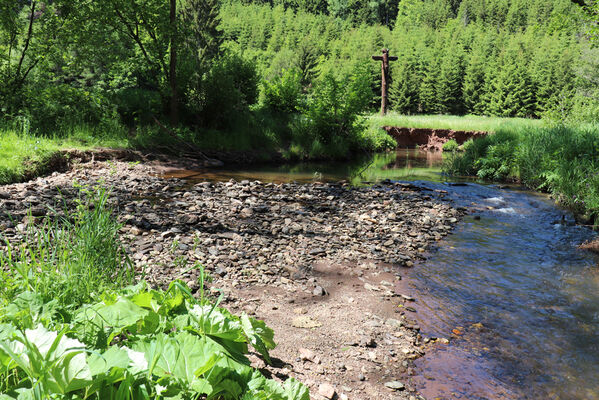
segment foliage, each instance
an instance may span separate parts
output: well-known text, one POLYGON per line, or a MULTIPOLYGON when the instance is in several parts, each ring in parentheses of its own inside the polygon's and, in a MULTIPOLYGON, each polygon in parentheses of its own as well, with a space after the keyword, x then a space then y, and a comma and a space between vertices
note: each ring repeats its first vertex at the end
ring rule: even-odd
POLYGON ((258 78, 254 67, 251 62, 236 54, 228 54, 213 63, 209 71, 201 77, 200 81, 196 85, 190 86, 185 94, 187 101, 185 112, 187 121, 196 126, 220 129, 230 129, 234 126, 234 122, 242 118, 249 119, 249 107, 258 101, 258 78))
POLYGON ((457 142, 453 139, 450 140, 443 144, 442 148, 444 152, 454 152, 458 150, 459 146, 457 142))
POLYGON ((262 322, 245 315, 238 317, 204 299, 194 299, 185 283, 174 281, 166 292, 150 289, 143 282, 116 292, 104 292, 100 301, 83 305, 74 310, 59 309, 53 302, 44 302, 42 296, 28 291, 22 292, 16 299, 0 309, 0 387, 4 399, 19 399, 29 396, 41 398, 65 398, 118 399, 125 397, 138 399, 169 398, 197 398, 202 395, 209 399, 247 399, 264 398, 286 400, 309 400, 308 389, 290 377, 282 387, 250 367, 246 355, 249 343, 269 362, 268 351, 274 348, 273 331, 262 322))
POLYGON ((272 80, 263 82, 263 104, 267 107, 275 111, 292 113, 298 111, 300 107, 300 103, 303 89, 302 86, 302 77, 301 72, 297 69, 286 69, 278 76, 272 80))
MULTIPOLYGON (((258 73, 268 80, 280 75, 282 70, 298 66, 297 57, 309 47, 312 59, 318 60, 316 68, 322 74, 330 72, 338 78, 345 77, 356 62, 367 60, 382 47, 388 47, 401 61, 391 63, 391 83, 389 100, 393 109, 406 114, 425 113, 494 115, 499 116, 541 117, 554 110, 569 114, 580 74, 576 67, 581 64, 579 52, 585 45, 578 34, 581 28, 579 10, 567 0, 515 2, 488 1, 481 4, 467 0, 458 1, 442 0, 411 1, 403 0, 396 5, 399 15, 393 30, 377 24, 348 24, 348 20, 359 15, 350 10, 357 4, 368 9, 372 4, 330 2, 347 11, 315 15, 291 4, 286 7, 240 3, 232 0, 221 9, 223 35, 225 46, 238 49, 255 60, 258 73)), ((371 111, 376 107, 375 97, 380 93, 380 66, 371 61, 368 79, 371 85, 371 111)))

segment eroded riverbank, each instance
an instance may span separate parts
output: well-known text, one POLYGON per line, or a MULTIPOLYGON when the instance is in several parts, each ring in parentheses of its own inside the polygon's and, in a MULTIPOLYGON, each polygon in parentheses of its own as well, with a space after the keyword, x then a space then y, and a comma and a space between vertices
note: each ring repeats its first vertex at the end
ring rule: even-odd
POLYGON ((28 225, 52 216, 48 206, 60 210, 66 200, 67 210, 78 192, 72 183, 93 184, 99 180, 112 189, 111 200, 123 225, 122 236, 140 275, 159 286, 173 279, 182 279, 197 289, 198 270, 191 268, 197 262, 204 264, 214 280, 211 287, 224 290, 224 305, 235 310, 241 309, 267 321, 275 330, 280 347, 272 353, 279 361, 267 369, 258 358, 253 361, 275 377, 294 376, 310 385, 314 398, 330 397, 333 391, 340 398, 364 399, 379 398, 415 399, 415 393, 405 380, 413 372, 413 360, 424 354, 426 347, 418 332, 419 328, 411 316, 411 297, 402 295, 401 268, 409 267, 422 258, 427 248, 448 234, 463 213, 446 202, 444 190, 421 190, 409 184, 386 182, 367 188, 357 188, 344 183, 281 184, 250 182, 207 182, 192 185, 182 180, 158 178, 151 167, 121 162, 107 163, 93 162, 69 171, 25 183, 3 186, 0 191, 2 233, 12 242, 21 241, 28 225))

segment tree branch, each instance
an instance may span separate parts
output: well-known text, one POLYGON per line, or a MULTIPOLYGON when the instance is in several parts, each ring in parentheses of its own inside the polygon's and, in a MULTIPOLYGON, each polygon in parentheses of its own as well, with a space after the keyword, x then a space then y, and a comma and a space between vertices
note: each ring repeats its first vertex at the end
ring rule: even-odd
POLYGON ((22 51, 15 75, 17 78, 20 74, 23 62, 27 52, 33 32, 33 26, 36 6, 37 2, 36 1, 32 1, 30 16, 29 21, 28 31, 24 47, 22 51))

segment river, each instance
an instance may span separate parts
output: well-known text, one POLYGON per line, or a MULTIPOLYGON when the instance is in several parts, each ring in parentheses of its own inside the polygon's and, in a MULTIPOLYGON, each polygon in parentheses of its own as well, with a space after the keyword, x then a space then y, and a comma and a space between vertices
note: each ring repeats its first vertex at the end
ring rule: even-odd
POLYGON ((402 149, 396 153, 371 156, 344 163, 328 164, 299 164, 283 166, 264 166, 242 171, 236 170, 184 171, 172 172, 172 176, 201 180, 256 179, 275 182, 295 181, 300 182, 346 180, 359 186, 384 179, 409 180, 425 188, 445 190, 457 206, 467 207, 471 212, 425 261, 410 269, 403 270, 404 280, 417 301, 414 306, 424 337, 450 339, 450 344, 435 343, 425 357, 417 361, 417 374, 411 381, 427 399, 599 399, 599 259, 591 253, 577 249, 577 245, 595 236, 592 230, 574 224, 572 216, 556 206, 547 196, 515 187, 502 187, 461 180, 459 184, 450 184, 441 173, 441 157, 437 155, 402 149))

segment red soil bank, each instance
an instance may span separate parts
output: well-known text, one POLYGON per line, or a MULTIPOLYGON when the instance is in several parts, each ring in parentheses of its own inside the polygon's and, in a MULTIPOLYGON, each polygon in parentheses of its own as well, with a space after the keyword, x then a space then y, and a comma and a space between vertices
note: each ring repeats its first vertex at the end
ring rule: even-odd
POLYGON ((430 151, 442 151, 442 145, 453 138, 460 145, 471 138, 475 138, 487 135, 487 132, 475 131, 458 131, 443 129, 413 128, 405 128, 389 126, 384 126, 383 129, 397 141, 398 147, 402 148, 407 147, 412 148, 418 146, 419 149, 430 151))

